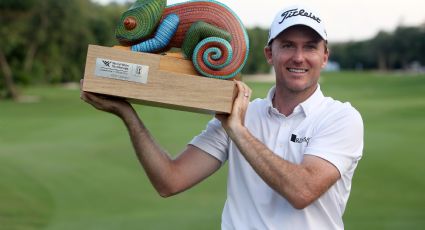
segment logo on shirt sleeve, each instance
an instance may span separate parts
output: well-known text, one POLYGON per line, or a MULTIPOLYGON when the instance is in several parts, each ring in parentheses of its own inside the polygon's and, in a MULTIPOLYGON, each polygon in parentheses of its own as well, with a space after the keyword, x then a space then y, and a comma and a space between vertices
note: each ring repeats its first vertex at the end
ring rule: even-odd
POLYGON ((297 137, 297 135, 293 134, 291 136, 291 141, 295 143, 301 143, 305 142, 307 145, 308 147, 309 142, 311 138, 312 137, 297 137))

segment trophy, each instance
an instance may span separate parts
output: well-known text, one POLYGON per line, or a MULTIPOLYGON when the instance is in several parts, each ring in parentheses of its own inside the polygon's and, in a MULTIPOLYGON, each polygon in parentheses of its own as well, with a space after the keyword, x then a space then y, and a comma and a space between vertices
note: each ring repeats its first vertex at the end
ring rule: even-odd
POLYGON ((116 37, 121 45, 112 47, 105 47, 94 45, 89 45, 84 76, 83 90, 86 91, 116 96, 125 98, 131 102, 180 110, 204 113, 230 113, 233 101, 238 89, 232 79, 238 79, 241 71, 247 59, 249 50, 249 41, 247 33, 242 23, 235 13, 222 3, 209 0, 199 0, 180 3, 167 6, 166 0, 137 0, 128 10, 123 13, 115 31, 116 37))

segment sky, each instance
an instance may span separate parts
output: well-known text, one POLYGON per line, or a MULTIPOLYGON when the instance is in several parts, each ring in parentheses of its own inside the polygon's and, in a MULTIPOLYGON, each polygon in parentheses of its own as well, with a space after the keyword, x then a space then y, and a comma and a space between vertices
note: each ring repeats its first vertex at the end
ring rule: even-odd
MULTIPOLYGON (((372 38, 380 31, 392 32, 398 26, 417 26, 425 24, 425 0, 319 0, 287 0, 283 1, 269 0, 220 0, 218 1, 226 5, 238 15, 245 27, 250 28, 256 26, 268 28, 275 15, 279 10, 296 3, 304 3, 318 10, 326 26, 329 42, 336 42, 357 41, 372 38)), ((135 2, 130 0, 91 0, 103 3, 107 3, 112 1, 119 2, 135 2)), ((168 5, 181 2, 187 2, 184 0, 167 0, 168 5)))

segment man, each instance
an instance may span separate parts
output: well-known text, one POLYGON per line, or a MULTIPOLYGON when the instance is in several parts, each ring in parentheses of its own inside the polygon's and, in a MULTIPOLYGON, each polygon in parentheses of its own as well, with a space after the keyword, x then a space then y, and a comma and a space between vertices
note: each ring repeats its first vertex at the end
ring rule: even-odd
POLYGON ((229 167, 227 198, 222 216, 222 229, 344 229, 342 217, 350 193, 352 176, 362 154, 363 142, 363 124, 360 114, 348 103, 343 103, 323 96, 318 83, 321 69, 325 66, 328 60, 327 37, 321 17, 315 11, 300 5, 281 10, 276 16, 270 28, 269 40, 264 52, 268 63, 274 66, 276 77, 276 84, 265 99, 257 99, 250 103, 251 89, 242 82, 236 81, 239 92, 234 102, 232 113, 228 115, 217 115, 200 135, 194 138, 182 153, 173 159, 156 144, 130 104, 125 101, 101 97, 94 94, 82 92, 81 98, 99 109, 115 114, 123 120, 129 132, 136 153, 150 180, 161 196, 171 196, 193 186, 216 171, 228 160, 229 167))

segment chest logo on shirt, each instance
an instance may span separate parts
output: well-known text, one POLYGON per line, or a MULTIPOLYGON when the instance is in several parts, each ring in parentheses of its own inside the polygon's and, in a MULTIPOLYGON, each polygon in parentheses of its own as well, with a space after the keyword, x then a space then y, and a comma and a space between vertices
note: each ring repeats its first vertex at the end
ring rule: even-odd
POLYGON ((305 142, 307 145, 308 147, 309 142, 311 138, 312 137, 297 137, 297 135, 293 134, 291 136, 291 141, 295 143, 301 143, 305 142))

